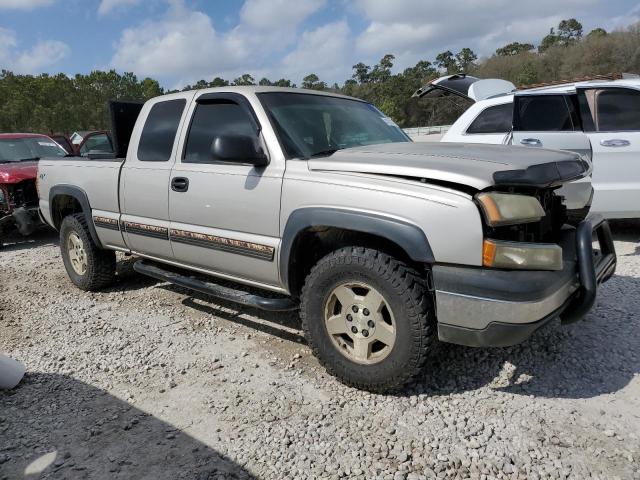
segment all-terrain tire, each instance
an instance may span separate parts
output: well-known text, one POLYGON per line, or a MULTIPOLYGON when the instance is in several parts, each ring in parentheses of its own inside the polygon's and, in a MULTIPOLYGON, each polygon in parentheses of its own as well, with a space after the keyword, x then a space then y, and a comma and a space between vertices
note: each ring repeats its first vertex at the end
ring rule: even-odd
POLYGON ((436 325, 431 296, 428 290, 425 278, 406 264, 384 253, 373 249, 357 247, 346 247, 335 251, 322 258, 311 270, 302 289, 300 313, 305 336, 314 354, 329 373, 347 385, 378 393, 396 391, 414 380, 423 370, 428 354, 436 341, 436 325), (363 364, 353 361, 343 354, 333 340, 325 323, 325 308, 335 288, 350 282, 369 285, 382 295, 393 313, 396 336, 395 343, 386 357, 374 364, 363 364))
POLYGON ((84 291, 96 291, 113 283, 116 270, 116 257, 114 251, 101 249, 95 243, 90 233, 84 214, 76 214, 64 217, 60 229, 60 248, 65 268, 73 284, 84 291), (69 249, 69 239, 72 234, 76 235, 82 243, 86 263, 84 273, 77 272, 72 265, 69 249))

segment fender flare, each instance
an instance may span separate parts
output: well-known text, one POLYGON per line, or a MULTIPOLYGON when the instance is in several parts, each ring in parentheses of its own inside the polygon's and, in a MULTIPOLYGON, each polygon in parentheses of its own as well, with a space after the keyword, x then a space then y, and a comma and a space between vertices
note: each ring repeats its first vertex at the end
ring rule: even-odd
MULTIPOLYGON (((87 194, 84 190, 76 186, 70 185, 56 185, 49 190, 49 203, 50 215, 53 222, 55 224, 52 208, 56 196, 61 195, 71 196, 78 201, 86 218, 90 234, 93 240, 99 248, 103 248, 99 239, 93 223, 92 212, 87 194)), ((56 229, 60 229, 57 226, 56 229)))
POLYGON ((365 212, 326 207, 308 207, 295 210, 290 214, 283 232, 279 258, 279 268, 281 282, 288 291, 290 274, 289 269, 291 251, 298 234, 310 227, 332 227, 381 236, 395 243, 403 249, 412 260, 423 263, 434 263, 435 259, 427 238, 423 230, 416 225, 405 221, 386 216, 365 212))

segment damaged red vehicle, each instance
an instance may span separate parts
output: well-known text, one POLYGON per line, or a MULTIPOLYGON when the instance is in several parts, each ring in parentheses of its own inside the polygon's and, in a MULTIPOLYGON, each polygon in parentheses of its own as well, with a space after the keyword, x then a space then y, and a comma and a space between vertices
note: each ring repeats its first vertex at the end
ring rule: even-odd
POLYGON ((35 134, 0 134, 0 246, 2 245, 4 235, 9 231, 15 228, 21 234, 26 236, 32 233, 41 223, 38 210, 38 197, 36 184, 37 172, 37 161, 42 157, 66 157, 66 152, 61 146, 45 135, 35 134))

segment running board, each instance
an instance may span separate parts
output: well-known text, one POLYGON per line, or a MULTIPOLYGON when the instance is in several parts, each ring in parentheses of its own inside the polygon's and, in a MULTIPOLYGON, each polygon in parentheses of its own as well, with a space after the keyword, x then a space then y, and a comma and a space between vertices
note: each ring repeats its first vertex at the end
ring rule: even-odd
POLYGON ((142 260, 138 260, 133 267, 135 271, 141 274, 182 287, 193 290, 225 300, 269 311, 289 311, 298 309, 298 304, 290 298, 286 297, 271 298, 258 296, 241 290, 238 290, 208 282, 203 281, 193 277, 174 272, 146 262, 142 260))

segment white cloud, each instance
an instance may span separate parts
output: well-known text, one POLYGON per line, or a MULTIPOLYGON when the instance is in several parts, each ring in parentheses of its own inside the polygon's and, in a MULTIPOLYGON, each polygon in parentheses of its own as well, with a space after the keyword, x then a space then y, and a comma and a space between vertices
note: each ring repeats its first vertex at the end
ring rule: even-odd
POLYGON ((326 0, 247 0, 243 5, 240 12, 241 21, 249 27, 266 30, 275 29, 279 30, 291 26, 296 26, 310 15, 322 8, 325 4, 326 0))
POLYGON ((17 38, 15 32, 8 29, 0 28, 0 62, 4 67, 17 73, 28 73, 37 74, 54 65, 70 54, 70 48, 64 43, 59 41, 53 40, 42 41, 37 43, 31 48, 27 50, 19 50, 17 38))
POLYGON ((557 25, 559 19, 580 16, 576 14, 597 3, 596 0, 567 0, 560 2, 553 0, 537 0, 534 17, 528 9, 526 15, 522 3, 506 0, 462 0, 455 2, 400 0, 392 2, 382 2, 375 0, 356 0, 357 9, 371 22, 357 40, 358 51, 364 54, 383 54, 390 51, 398 55, 413 53, 431 57, 434 52, 454 48, 463 44, 477 51, 486 49, 489 54, 502 43, 513 41, 537 41, 545 34, 550 26, 557 25))
POLYGON ((52 4, 56 0, 0 0, 0 9, 16 9, 27 10, 35 8, 52 4))
POLYGON ((344 73, 344 69, 349 60, 348 56, 350 45, 350 31, 346 21, 339 21, 322 26, 314 30, 303 32, 294 51, 285 56, 282 62, 283 69, 290 77, 299 78, 310 73, 316 73, 321 80, 340 78, 344 73))
POLYGON ((187 8, 182 0, 170 0, 170 8, 160 20, 147 21, 124 31, 116 45, 110 65, 120 70, 133 71, 141 75, 171 76, 182 79, 179 83, 187 83, 204 77, 223 76, 230 78, 240 72, 269 72, 277 54, 285 51, 296 39, 298 28, 308 17, 324 5, 325 0, 247 0, 240 11, 240 23, 227 32, 216 32, 210 17, 204 13, 187 8))
POLYGON ((133 6, 139 4, 143 0, 101 0, 98 9, 98 15, 106 15, 117 9, 133 6))

